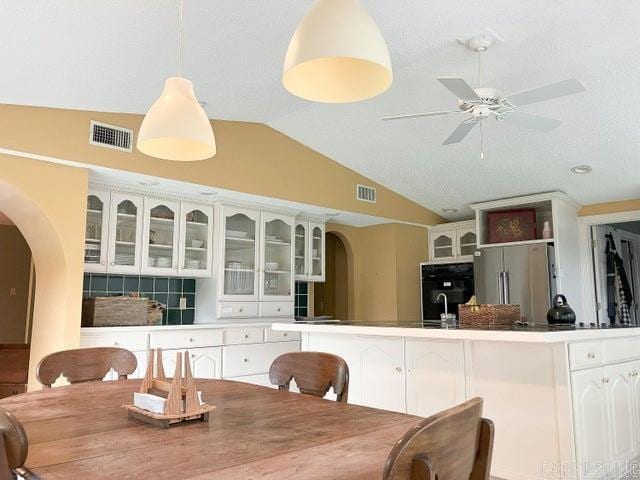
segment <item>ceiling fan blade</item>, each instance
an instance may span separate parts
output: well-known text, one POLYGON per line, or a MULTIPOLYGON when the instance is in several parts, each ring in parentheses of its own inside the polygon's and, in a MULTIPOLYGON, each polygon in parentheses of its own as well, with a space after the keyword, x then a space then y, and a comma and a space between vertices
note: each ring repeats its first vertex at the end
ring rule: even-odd
POLYGON ((447 145, 461 142, 470 132, 475 126, 479 121, 474 119, 470 119, 462 122, 450 135, 443 143, 442 145, 447 145))
POLYGON ((474 100, 479 102, 480 98, 469 84, 465 80, 461 78, 449 77, 436 77, 437 82, 438 81, 445 87, 457 96, 458 99, 470 101, 474 100))
POLYGON ((578 79, 570 79, 556 83, 547 85, 540 87, 519 92, 505 96, 500 100, 506 100, 510 105, 517 106, 525 105, 583 92, 587 90, 578 79))
POLYGON ((502 121, 513 124, 513 125, 544 132, 549 132, 560 126, 563 122, 558 120, 526 113, 516 111, 512 111, 497 117, 502 121))
POLYGON ((403 119, 423 117, 444 115, 451 114, 456 114, 463 113, 459 110, 454 111, 440 111, 421 113, 409 114, 383 117, 382 120, 392 120, 403 119))

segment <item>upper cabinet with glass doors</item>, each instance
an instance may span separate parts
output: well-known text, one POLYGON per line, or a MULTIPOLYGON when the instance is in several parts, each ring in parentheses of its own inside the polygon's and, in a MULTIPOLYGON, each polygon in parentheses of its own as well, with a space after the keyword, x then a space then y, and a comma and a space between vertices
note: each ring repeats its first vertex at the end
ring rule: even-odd
POLYGON ((289 300, 293 299, 294 279, 293 271, 294 257, 294 245, 292 241, 294 237, 294 218, 270 213, 262 213, 261 240, 262 263, 260 269, 260 300, 289 300))
POLYGON ((174 201, 146 198, 145 205, 143 247, 143 256, 142 273, 161 275, 178 274, 178 250, 180 203, 174 201))
POLYGON ((108 254, 108 271, 114 273, 140 273, 143 205, 143 197, 137 195, 112 192, 111 197, 109 217, 108 254))
POLYGON ((297 220, 295 225, 295 247, 294 251, 295 263, 295 279, 299 281, 324 282, 325 278, 325 225, 321 223, 316 223, 305 220, 297 220))
POLYGON ((212 272, 212 254, 213 228, 213 207, 183 202, 181 206, 181 215, 178 268, 180 273, 186 276, 210 276, 212 272))
POLYGON ((454 222, 440 225, 429 228, 429 260, 433 262, 472 262, 474 254, 477 248, 477 239, 475 227, 475 221, 454 222))
POLYGON ((90 192, 87 197, 87 212, 85 242, 85 255, 84 260, 85 266, 85 270, 89 272, 107 272, 107 252, 109 208, 110 195, 108 191, 95 190, 90 192))
POLYGON ((218 298, 224 300, 257 300, 259 295, 258 283, 259 279, 259 264, 258 260, 259 250, 260 212, 224 206, 220 206, 219 229, 221 246, 220 250, 221 254, 217 267, 218 275, 218 298))

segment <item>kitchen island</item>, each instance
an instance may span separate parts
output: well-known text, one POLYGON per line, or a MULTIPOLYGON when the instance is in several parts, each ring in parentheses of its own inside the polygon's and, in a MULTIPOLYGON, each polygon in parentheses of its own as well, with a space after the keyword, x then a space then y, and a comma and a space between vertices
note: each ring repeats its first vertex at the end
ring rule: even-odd
POLYGON ((302 350, 331 352, 343 357, 350 367, 349 402, 426 417, 475 396, 485 398, 484 415, 494 421, 496 430, 492 475, 509 480, 556 478, 615 478, 624 474, 633 459, 640 455, 640 328, 600 328, 555 329, 545 326, 484 329, 440 328, 424 328, 420 325, 341 324, 273 324, 273 330, 300 332, 302 336, 302 350))

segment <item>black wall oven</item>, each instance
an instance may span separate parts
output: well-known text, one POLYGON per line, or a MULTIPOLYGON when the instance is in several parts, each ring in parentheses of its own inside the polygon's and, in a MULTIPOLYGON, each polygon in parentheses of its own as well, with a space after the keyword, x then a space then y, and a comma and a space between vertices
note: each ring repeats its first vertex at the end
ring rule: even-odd
POLYGON ((458 305, 467 303, 474 293, 474 280, 473 263, 456 263, 454 264, 421 264, 422 317, 424 324, 440 324, 440 314, 444 312, 444 302, 442 298, 438 301, 437 296, 443 292, 448 298, 448 313, 458 314, 458 305))

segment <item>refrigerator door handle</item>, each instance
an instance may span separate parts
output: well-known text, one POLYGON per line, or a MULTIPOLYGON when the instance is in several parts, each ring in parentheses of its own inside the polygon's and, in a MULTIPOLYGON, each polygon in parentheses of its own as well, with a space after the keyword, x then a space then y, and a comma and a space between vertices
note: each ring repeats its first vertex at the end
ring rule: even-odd
POLYGON ((510 304, 510 290, 509 273, 508 271, 504 271, 503 273, 502 271, 503 277, 503 290, 504 290, 503 294, 504 304, 510 304))
POLYGON ((498 272, 497 275, 497 283, 498 299, 498 303, 500 304, 504 304, 504 298, 503 277, 503 272, 498 272))

